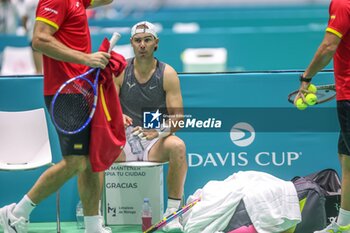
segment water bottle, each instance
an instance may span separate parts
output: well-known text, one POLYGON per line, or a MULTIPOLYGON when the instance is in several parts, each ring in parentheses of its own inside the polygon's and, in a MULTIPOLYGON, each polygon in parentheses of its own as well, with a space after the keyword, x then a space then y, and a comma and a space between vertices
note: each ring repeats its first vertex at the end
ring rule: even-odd
POLYGON ((79 201, 76 207, 76 212, 77 228, 79 229, 83 229, 85 228, 84 221, 84 216, 83 209, 81 201, 79 201))
POLYGON ((134 154, 138 154, 142 153, 144 149, 141 143, 141 139, 136 135, 133 135, 132 130, 134 128, 129 126, 127 129, 128 141, 129 146, 130 144, 131 152, 134 154))
POLYGON ((143 233, 145 231, 152 226, 152 213, 151 206, 149 202, 149 198, 144 198, 144 201, 142 207, 142 211, 141 215, 142 219, 142 229, 143 233))

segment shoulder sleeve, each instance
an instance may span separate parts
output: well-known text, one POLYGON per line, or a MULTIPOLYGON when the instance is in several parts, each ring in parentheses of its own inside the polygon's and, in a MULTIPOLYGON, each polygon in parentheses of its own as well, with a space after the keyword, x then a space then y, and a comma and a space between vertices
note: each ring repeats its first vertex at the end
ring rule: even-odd
POLYGON ((66 6, 66 0, 40 0, 37 7, 36 16, 36 20, 42 21, 58 29, 63 22, 67 11, 66 6))
POLYGON ((350 25, 350 6, 348 2, 349 1, 345 1, 335 0, 337 1, 332 1, 329 11, 329 17, 328 26, 326 30, 327 31, 332 33, 336 35, 341 38, 349 31, 350 25))

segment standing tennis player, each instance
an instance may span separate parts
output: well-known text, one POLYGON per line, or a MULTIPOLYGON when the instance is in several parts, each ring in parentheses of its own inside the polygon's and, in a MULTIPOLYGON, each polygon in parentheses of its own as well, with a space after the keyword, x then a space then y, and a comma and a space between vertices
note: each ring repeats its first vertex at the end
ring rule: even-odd
MULTIPOLYGON (((60 86, 68 79, 83 73, 90 67, 98 67, 104 69, 108 63, 110 55, 104 52, 91 53, 91 42, 86 13, 86 8, 109 4, 113 0, 40 0, 37 9, 32 44, 34 48, 43 54, 44 84, 44 92, 46 104, 49 109, 52 97, 60 86)), ((89 152, 90 129, 88 127, 80 133, 75 135, 64 135, 59 133, 60 144, 63 157, 61 161, 44 172, 29 191, 19 202, 8 205, 0 209, 0 221, 5 233, 26 233, 30 214, 35 207, 43 200, 56 191, 67 181, 74 176, 78 175, 78 189, 84 209, 85 233, 108 233, 110 229, 103 228, 101 219, 98 213, 100 194, 99 173, 93 173, 90 167, 88 156, 89 152)))
MULTIPOLYGON (((183 116, 183 109, 182 98, 179 79, 175 70, 170 66, 158 60, 154 57, 154 53, 158 48, 159 41, 155 25, 148 22, 140 22, 132 27, 130 41, 134 51, 135 57, 128 60, 128 65, 124 71, 115 81, 124 115, 124 123, 127 129, 126 134, 128 139, 132 133, 137 134, 141 139, 141 145, 136 146, 130 141, 125 145, 123 153, 119 156, 118 161, 144 161, 169 162, 169 168, 167 178, 168 196, 167 209, 164 215, 166 216, 174 212, 180 207, 182 198, 187 170, 186 153, 185 143, 178 137, 172 133, 177 129, 163 126, 163 130, 154 130, 144 129, 142 119, 144 108, 148 108, 153 114, 154 119, 158 118, 162 110, 175 121, 182 120, 183 116)), ((182 227, 177 218, 162 229, 166 231, 182 230, 182 227)))
POLYGON ((324 38, 306 71, 301 75, 300 80, 301 81, 300 90, 307 88, 313 76, 327 65, 333 57, 334 63, 334 70, 336 89, 336 93, 338 116, 341 129, 338 144, 339 159, 342 167, 342 191, 341 206, 337 220, 333 222, 325 229, 320 231, 316 231, 316 233, 327 233, 331 232, 344 233, 350 233, 350 29, 350 1, 346 0, 332 0, 329 7, 329 17, 328 26, 326 30, 324 38))

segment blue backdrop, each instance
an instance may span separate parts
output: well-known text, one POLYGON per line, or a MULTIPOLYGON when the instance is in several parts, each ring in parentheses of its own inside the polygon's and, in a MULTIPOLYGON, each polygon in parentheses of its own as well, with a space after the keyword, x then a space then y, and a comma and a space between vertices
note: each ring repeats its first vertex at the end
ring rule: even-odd
MULTIPOLYGON (((210 121, 209 126, 213 126, 215 122, 221 122, 220 128, 184 129, 177 133, 186 143, 189 168, 185 188, 186 195, 191 194, 210 180, 221 180, 235 172, 242 170, 255 170, 267 172, 280 178, 288 180, 297 175, 306 175, 324 168, 333 168, 339 170, 339 166, 337 158, 337 147, 338 127, 334 101, 322 106, 316 106, 300 111, 287 102, 287 94, 298 87, 298 72, 274 73, 239 73, 217 74, 180 74, 181 86, 185 109, 185 116, 189 119, 206 122, 210 121)), ((0 110, 5 111, 25 110, 44 106, 42 95, 42 77, 0 77, 0 110)), ((37 171, 15 172, 0 172, 0 206, 17 201, 26 193, 40 175, 44 169, 37 171)), ((75 208, 78 198, 76 179, 72 179, 61 188, 62 221, 75 221, 75 208)), ((31 221, 55 221, 55 196, 53 195, 40 204, 31 216, 31 221)), ((59 161, 61 157, 56 134, 49 120, 50 137, 54 161, 59 161)), ((314 82, 321 83, 329 83, 333 82, 332 74, 327 71, 317 76, 314 82)))

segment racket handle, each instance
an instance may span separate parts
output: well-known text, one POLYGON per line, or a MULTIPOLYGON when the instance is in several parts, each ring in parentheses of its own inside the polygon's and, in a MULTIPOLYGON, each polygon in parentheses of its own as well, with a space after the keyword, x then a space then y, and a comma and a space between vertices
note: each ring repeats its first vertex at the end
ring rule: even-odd
POLYGON ((109 42, 110 42, 110 46, 108 52, 109 53, 110 53, 117 42, 121 37, 121 34, 117 32, 114 32, 109 42))

